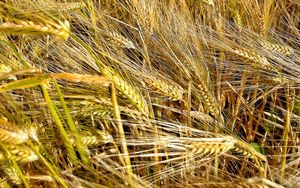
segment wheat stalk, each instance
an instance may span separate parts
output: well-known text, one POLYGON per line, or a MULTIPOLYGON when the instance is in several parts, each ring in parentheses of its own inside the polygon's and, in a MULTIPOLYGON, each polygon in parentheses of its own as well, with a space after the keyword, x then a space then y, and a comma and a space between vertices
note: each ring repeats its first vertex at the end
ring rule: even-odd
POLYGON ((1 24, 0 25, 0 32, 8 34, 31 34, 29 35, 36 34, 51 34, 56 36, 59 38, 66 40, 68 39, 70 32, 70 25, 68 21, 66 19, 64 22, 58 21, 58 23, 50 23, 52 22, 44 23, 36 23, 32 21, 15 20, 13 21, 8 21, 1 24))

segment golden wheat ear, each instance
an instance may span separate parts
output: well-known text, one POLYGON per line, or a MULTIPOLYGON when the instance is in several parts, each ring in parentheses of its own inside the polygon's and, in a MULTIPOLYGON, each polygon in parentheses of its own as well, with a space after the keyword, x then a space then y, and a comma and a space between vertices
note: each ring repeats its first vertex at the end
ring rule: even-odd
MULTIPOLYGON (((38 160, 38 156, 36 155, 32 149, 27 146, 23 145, 9 145, 6 147, 8 151, 9 151, 12 156, 11 156, 16 162, 21 163, 26 163, 38 160)), ((4 153, 0 153, 0 161, 7 159, 4 153)))
POLYGON ((4 165, 2 161, 2 168, 5 173, 11 181, 13 184, 18 185, 20 186, 22 182, 22 181, 16 169, 11 163, 10 161, 6 161, 4 165))
POLYGON ((234 148, 235 141, 232 137, 228 136, 229 137, 213 138, 206 138, 200 139, 197 141, 198 139, 195 138, 195 141, 188 144, 185 146, 191 149, 191 153, 195 155, 203 155, 220 154, 224 153, 234 148))
POLYGON ((5 119, 4 118, 0 118, 0 141, 4 143, 13 144, 18 144, 25 143, 29 138, 33 136, 36 140, 37 138, 34 128, 25 129, 21 129, 14 125, 10 123, 5 119))
POLYGON ((256 54, 253 52, 249 52, 249 49, 248 51, 244 49, 236 48, 233 52, 240 56, 241 56, 254 62, 256 66, 265 68, 270 66, 270 64, 266 58, 258 54, 256 54))
POLYGON ((200 0, 203 2, 208 4, 209 5, 214 5, 214 1, 212 0, 200 0))
POLYGON ((82 9, 86 7, 86 4, 83 2, 70 2, 66 3, 57 3, 56 7, 50 10, 46 10, 52 12, 59 12, 64 13, 62 12, 67 12, 78 9, 82 9))
POLYGON ((293 53, 293 49, 287 46, 277 44, 266 41, 262 41, 264 42, 260 42, 260 45, 266 49, 270 51, 274 51, 285 55, 289 55, 293 53))
POLYGON ((43 23, 31 21, 19 20, 11 20, 0 24, 0 33, 9 34, 24 34, 31 35, 50 34, 56 36, 59 38, 66 40, 68 39, 70 32, 70 24, 66 19, 64 22, 60 21, 58 21, 58 23, 53 22, 43 23))
POLYGON ((211 91, 209 91, 209 90, 204 82, 200 80, 199 79, 197 85, 195 85, 195 89, 198 91, 202 98, 204 106, 205 106, 212 115, 213 117, 218 118, 222 118, 222 116, 219 109, 219 105, 216 100, 211 91))
POLYGON ((112 81, 117 89, 124 95, 126 99, 128 99, 133 106, 134 106, 141 112, 145 115, 147 115, 149 114, 148 107, 147 103, 143 96, 139 93, 137 89, 124 80, 120 75, 107 67, 103 67, 101 71, 105 77, 106 77, 112 81))
POLYGON ((114 44, 119 47, 123 48, 134 49, 136 48, 133 42, 129 39, 116 32, 110 31, 112 32, 107 32, 107 37, 104 39, 107 41, 113 44, 114 44))
POLYGON ((172 100, 181 100, 183 99, 183 95, 185 92, 185 90, 179 85, 175 83, 171 82, 165 82, 165 81, 155 77, 151 76, 147 78, 146 77, 145 82, 149 84, 156 90, 163 95, 171 99, 172 100))
MULTIPOLYGON (((88 131, 82 131, 79 133, 81 136, 82 142, 85 146, 89 147, 98 146, 102 144, 105 144, 111 142, 113 138, 112 137, 109 133, 105 131, 98 130, 96 131, 92 131, 94 132, 88 131)), ((77 145, 76 144, 76 141, 74 137, 70 137, 70 140, 73 146, 77 145)))

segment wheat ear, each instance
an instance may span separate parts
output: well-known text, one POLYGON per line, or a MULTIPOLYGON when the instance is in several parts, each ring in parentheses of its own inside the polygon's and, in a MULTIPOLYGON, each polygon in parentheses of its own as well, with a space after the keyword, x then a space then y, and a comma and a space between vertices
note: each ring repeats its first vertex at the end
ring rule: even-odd
POLYGON ((256 151, 248 144, 240 140, 236 140, 233 150, 233 151, 238 152, 244 155, 254 159, 254 160, 258 167, 262 177, 264 177, 266 176, 266 172, 268 163, 266 162, 268 162, 265 156, 261 154, 256 151))
POLYGON ((293 50, 290 48, 286 46, 276 44, 269 42, 260 42, 261 46, 268 50, 277 52, 285 55, 289 55, 293 53, 293 50))
POLYGON ((202 2, 207 3, 209 5, 214 5, 214 1, 212 0, 202 0, 202 2))
POLYGON ((135 47, 132 41, 128 39, 116 32, 107 32, 107 36, 109 36, 105 38, 107 41, 120 47, 124 48, 135 49, 135 47))
POLYGON ((70 32, 70 25, 68 21, 66 20, 63 22, 59 21, 58 23, 50 23, 52 22, 44 23, 36 23, 32 21, 19 21, 13 20, 15 21, 8 21, 1 24, 0 25, 0 32, 10 34, 51 34, 65 40, 67 40, 69 36, 70 32))
POLYGON ((242 30, 243 26, 241 17, 238 11, 235 13, 235 23, 240 33, 242 30))
POLYGON ((3 170, 9 178, 13 184, 19 185, 23 182, 22 181, 16 169, 13 165, 11 165, 9 161, 4 165, 2 167, 3 170))
POLYGON ((86 7, 85 3, 83 2, 70 2, 68 3, 59 3, 57 8, 56 11, 61 12, 66 12, 77 9, 82 9, 86 7))
POLYGON ((189 143, 188 142, 186 146, 190 149, 192 154, 197 155, 202 154, 200 155, 209 154, 219 154, 224 153, 234 148, 235 141, 233 137, 227 136, 229 137, 213 138, 208 138, 200 139, 198 142, 196 138, 194 142, 189 143))
MULTIPOLYGON (((88 131, 84 131, 80 132, 81 138, 84 145, 89 147, 92 146, 97 146, 103 144, 109 143, 112 139, 112 137, 108 132, 104 131, 97 130, 99 131, 95 132, 98 134, 94 134, 88 131)), ((76 144, 76 139, 74 137, 70 137, 70 140, 73 146, 77 145, 76 144)))
POLYGON ((103 62, 96 57, 89 45, 88 45, 79 38, 74 35, 72 37, 87 49, 92 56, 100 70, 103 75, 104 76, 113 82, 114 86, 130 101, 132 105, 145 115, 148 116, 148 106, 145 100, 139 92, 132 86, 123 79, 119 74, 115 72, 110 68, 106 66, 103 62))
POLYGON ((31 133, 32 130, 31 129, 29 130, 21 129, 3 119, 4 118, 0 118, 0 141, 5 143, 12 144, 20 144, 26 142, 32 134, 31 133))
MULTIPOLYGON (((34 153, 32 149, 24 145, 9 145, 5 147, 7 148, 7 149, 11 154, 13 159, 17 162, 22 163, 26 163, 31 162, 37 160, 38 160, 38 156, 34 153)), ((2 161, 6 159, 6 158, 5 154, 1 152, 0 155, 0 161, 2 161)))
POLYGON ((164 81, 154 77, 149 77, 151 78, 147 78, 146 81, 148 83, 161 93, 166 96, 173 100, 182 100, 183 98, 184 90, 180 85, 176 84, 172 84, 164 82, 164 81))
POLYGON ((214 117, 218 117, 220 114, 219 107, 218 109, 218 104, 215 99, 211 92, 208 89, 202 80, 198 80, 198 85, 197 83, 196 87, 200 93, 201 97, 202 95, 203 101, 205 106, 208 110, 214 117))
POLYGON ((101 71, 103 75, 112 81, 117 89, 130 101, 132 105, 133 105, 141 112, 145 115, 148 115, 148 108, 147 104, 145 100, 135 88, 128 83, 119 75, 107 67, 103 67, 101 71))
POLYGON ((91 114, 97 116, 103 116, 112 115, 113 113, 113 109, 111 105, 109 106, 110 105, 101 104, 97 104, 92 102, 84 101, 83 101, 79 103, 82 104, 84 104, 84 108, 81 108, 81 114, 84 116, 90 116, 91 114))
POLYGON ((270 67, 270 63, 268 61, 265 57, 258 55, 260 54, 256 54, 253 52, 247 52, 249 51, 242 49, 237 49, 239 48, 235 49, 234 48, 234 53, 236 53, 238 55, 250 60, 254 62, 256 66, 265 68, 269 68, 270 67))

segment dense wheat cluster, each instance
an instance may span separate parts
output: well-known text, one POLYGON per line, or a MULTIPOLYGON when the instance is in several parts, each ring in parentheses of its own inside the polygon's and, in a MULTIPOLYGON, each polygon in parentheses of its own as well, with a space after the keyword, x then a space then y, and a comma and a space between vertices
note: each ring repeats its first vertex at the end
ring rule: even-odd
POLYGON ((286 187, 300 187, 300 29, 300 3, 296 0, 89 0, 82 1, 55 0, 0 0, 0 187, 88 187, 92 188, 129 187, 141 188, 150 187, 186 188, 201 187, 279 188, 286 187))

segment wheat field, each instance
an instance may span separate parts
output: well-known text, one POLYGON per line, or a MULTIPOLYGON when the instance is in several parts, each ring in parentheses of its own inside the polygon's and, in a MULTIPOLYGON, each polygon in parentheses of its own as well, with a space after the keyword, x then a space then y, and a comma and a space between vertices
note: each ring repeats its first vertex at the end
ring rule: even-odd
POLYGON ((66 0, 0 0, 0 187, 53 187, 120 188, 124 187, 139 188, 151 187, 180 188, 209 187, 267 188, 300 187, 300 87, 300 3, 296 0, 104 0, 70 1, 66 0))

